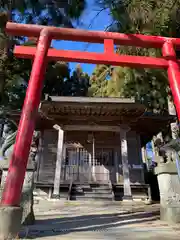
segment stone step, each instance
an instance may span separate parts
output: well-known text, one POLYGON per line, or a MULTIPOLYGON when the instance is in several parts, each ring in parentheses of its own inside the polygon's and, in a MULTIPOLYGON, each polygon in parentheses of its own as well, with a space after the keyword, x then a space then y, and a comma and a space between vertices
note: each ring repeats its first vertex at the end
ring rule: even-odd
POLYGON ((89 193, 95 193, 93 194, 100 193, 105 193, 103 194, 108 193, 106 194, 112 193, 112 190, 110 189, 105 189, 107 190, 103 189, 87 189, 89 190, 85 189, 80 189, 72 188, 71 192, 83 192, 88 194, 89 193))
POLYGON ((72 189, 76 189, 80 190, 80 189, 84 191, 107 191, 111 190, 112 192, 112 190, 109 186, 95 187, 85 187, 80 185, 76 186, 78 185, 74 185, 73 184, 72 189))
POLYGON ((111 196, 107 197, 109 196, 102 197, 98 196, 97 197, 93 196, 89 197, 91 196, 79 196, 73 195, 75 196, 72 195, 70 199, 71 200, 94 200, 99 201, 97 200, 102 201, 103 200, 104 201, 108 200, 106 201, 112 201, 112 196, 110 197, 111 196))
POLYGON ((72 185, 71 194, 71 198, 69 199, 75 200, 79 199, 83 200, 88 199, 94 199, 99 200, 97 199, 103 200, 107 199, 112 201, 113 196, 112 195, 112 190, 109 186, 108 184, 74 184, 72 185))
POLYGON ((84 193, 89 194, 89 193, 98 194, 98 193, 103 194, 112 194, 112 192, 109 188, 108 190, 103 190, 97 191, 91 190, 93 191, 84 191, 84 193))
POLYGON ((80 188, 86 190, 87 188, 87 190, 91 189, 96 190, 102 190, 100 189, 105 190, 112 189, 108 186, 101 186, 97 187, 93 186, 85 186, 77 185, 73 185, 72 188, 80 188))
POLYGON ((110 193, 95 193, 97 194, 91 193, 81 193, 83 194, 79 193, 73 192, 72 191, 71 196, 78 196, 93 197, 111 197, 112 199, 112 194, 110 193))

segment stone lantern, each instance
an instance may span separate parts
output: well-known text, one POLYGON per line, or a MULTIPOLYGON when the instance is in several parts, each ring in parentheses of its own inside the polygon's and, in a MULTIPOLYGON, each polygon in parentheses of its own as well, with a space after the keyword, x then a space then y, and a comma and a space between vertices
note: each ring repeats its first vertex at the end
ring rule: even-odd
POLYGON ((168 158, 168 160, 163 162, 159 162, 155 168, 155 173, 157 176, 160 194, 160 214, 161 220, 166 221, 170 223, 179 223, 180 221, 180 165, 179 156, 178 154, 180 150, 180 139, 173 139, 172 141, 165 145, 161 147, 161 150, 166 152, 169 157, 171 152, 172 158, 168 158))

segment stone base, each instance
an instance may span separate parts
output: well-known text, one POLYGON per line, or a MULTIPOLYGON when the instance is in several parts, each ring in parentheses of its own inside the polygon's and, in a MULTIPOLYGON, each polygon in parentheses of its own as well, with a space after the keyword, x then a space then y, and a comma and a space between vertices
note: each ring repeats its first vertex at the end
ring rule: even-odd
POLYGON ((128 201, 126 202, 132 202, 133 201, 133 197, 131 196, 123 196, 122 199, 123 203, 124 202, 128 201))
POLYGON ((153 204, 153 201, 151 199, 147 199, 143 201, 145 203, 143 204, 149 205, 153 204))
POLYGON ((160 209, 160 216, 162 221, 165 221, 172 224, 180 223, 180 206, 178 207, 167 207, 167 206, 165 207, 161 206, 160 209))
MULTIPOLYGON (((23 210, 22 218, 22 222, 20 222, 24 225, 33 225, 35 222, 35 218, 33 210, 33 189, 34 187, 33 182, 34 178, 33 165, 31 168, 30 164, 27 168, 23 186, 21 198, 20 206, 23 210)), ((3 190, 6 179, 8 172, 7 166, 4 165, 2 178, 1 185, 1 189, 3 190)))
POLYGON ((33 208, 34 201, 33 200, 33 194, 32 189, 26 189, 28 190, 23 189, 21 200, 20 206, 23 208, 22 223, 24 225, 33 225, 35 222, 35 218, 33 208))
POLYGON ((166 221, 170 223, 180 223, 180 185, 179 178, 177 172, 176 166, 174 162, 170 162, 168 163, 164 163, 160 164, 155 168, 155 172, 157 175, 158 182, 160 193, 160 212, 161 220, 166 221))
POLYGON ((52 194, 51 198, 54 199, 59 200, 60 198, 60 194, 52 194))
POLYGON ((21 222, 23 209, 19 207, 5 207, 1 206, 0 209, 0 239, 3 240, 8 240, 16 239, 19 232, 21 228, 21 222))

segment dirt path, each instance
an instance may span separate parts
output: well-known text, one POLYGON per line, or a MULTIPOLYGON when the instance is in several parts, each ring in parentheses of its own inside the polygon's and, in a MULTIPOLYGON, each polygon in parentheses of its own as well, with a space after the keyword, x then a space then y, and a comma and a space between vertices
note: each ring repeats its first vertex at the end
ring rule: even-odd
POLYGON ((34 226, 24 227, 20 235, 21 239, 37 239, 42 240, 78 239, 87 240, 92 239, 106 239, 111 240, 115 239, 128 240, 142 240, 149 240, 154 238, 160 240, 179 239, 178 235, 180 232, 178 226, 168 226, 168 224, 164 223, 159 220, 159 205, 153 205, 131 204, 110 203, 98 202, 99 203, 91 202, 51 202, 43 201, 36 205, 35 206, 35 212, 37 221, 34 226))

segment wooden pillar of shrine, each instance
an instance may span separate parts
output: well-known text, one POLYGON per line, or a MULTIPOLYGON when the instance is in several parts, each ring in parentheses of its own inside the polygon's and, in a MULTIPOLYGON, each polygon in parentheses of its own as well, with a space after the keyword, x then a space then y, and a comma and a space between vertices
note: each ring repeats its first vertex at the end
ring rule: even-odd
POLYGON ((121 153, 122 162, 123 178, 123 185, 124 193, 123 200, 132 200, 132 195, 130 181, 129 167, 128 158, 128 150, 127 137, 127 133, 129 130, 128 126, 127 128, 121 128, 120 135, 121 153))
POLYGON ((63 150, 64 136, 64 132, 61 128, 60 126, 56 125, 54 125, 54 130, 55 128, 58 132, 58 137, 57 152, 57 156, 56 165, 54 181, 54 186, 53 193, 52 197, 57 199, 60 198, 60 190, 61 174, 61 170, 63 154, 63 150))

